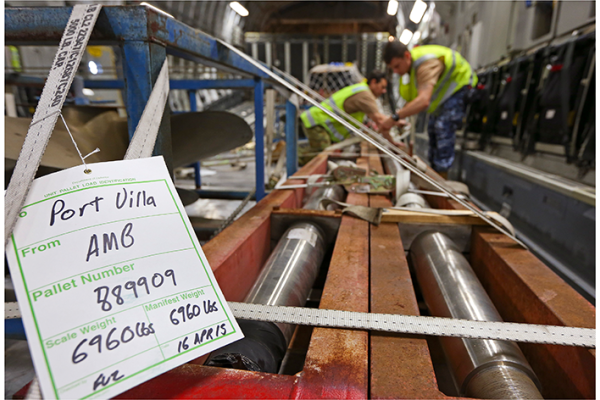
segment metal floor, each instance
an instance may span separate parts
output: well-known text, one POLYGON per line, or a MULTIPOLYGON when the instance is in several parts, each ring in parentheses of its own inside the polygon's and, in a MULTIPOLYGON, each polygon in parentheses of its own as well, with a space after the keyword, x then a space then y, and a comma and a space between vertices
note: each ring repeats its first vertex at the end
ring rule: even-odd
MULTIPOLYGON (((201 168, 202 189, 207 190, 240 191, 250 191, 254 188, 255 182, 255 161, 245 162, 246 166, 243 170, 229 165, 206 167, 201 168)), ((213 220, 224 221, 233 213, 242 202, 242 200, 204 199, 200 199, 195 202, 185 207, 187 213, 189 217, 199 217, 213 220)), ((195 190, 195 183, 193 179, 176 179, 175 185, 181 188, 195 190)), ((254 201, 249 201, 248 203, 236 217, 235 220, 253 207, 257 203, 254 201)))
MULTIPOLYGON (((202 167, 201 172, 201 179, 202 189, 209 190, 214 190, 249 191, 255 188, 255 161, 245 161, 246 167, 243 169, 229 165, 223 165, 207 167, 202 167)), ((195 184, 193 178, 188 179, 175 179, 175 186, 186 189, 195 189, 195 184)))

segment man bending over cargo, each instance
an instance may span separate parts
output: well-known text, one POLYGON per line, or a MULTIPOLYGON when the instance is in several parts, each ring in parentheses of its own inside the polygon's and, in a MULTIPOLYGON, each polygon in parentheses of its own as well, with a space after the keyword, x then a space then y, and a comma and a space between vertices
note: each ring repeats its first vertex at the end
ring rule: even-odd
POLYGON ((429 137, 429 150, 428 157, 432 168, 445 178, 454 160, 455 131, 462 127, 465 110, 464 97, 468 87, 477 85, 477 77, 468 62, 457 52, 447 47, 436 45, 426 45, 415 47, 409 51, 405 44, 396 41, 387 43, 384 53, 384 60, 388 67, 401 76, 399 92, 407 102, 404 107, 397 112, 397 118, 405 118, 419 113, 426 110, 429 115, 428 131, 429 137))
MULTIPOLYGON (((366 114, 376 125, 385 138, 392 141, 389 131, 392 126, 402 126, 406 123, 394 116, 386 116, 380 113, 375 99, 386 92, 387 81, 383 72, 373 71, 368 76, 366 81, 343 88, 321 103, 323 107, 335 113, 338 110, 342 110, 362 123, 366 114)), ((321 151, 333 143, 342 141, 350 136, 350 132, 340 123, 318 108, 314 106, 301 113, 302 128, 309 141, 311 153, 321 151)))

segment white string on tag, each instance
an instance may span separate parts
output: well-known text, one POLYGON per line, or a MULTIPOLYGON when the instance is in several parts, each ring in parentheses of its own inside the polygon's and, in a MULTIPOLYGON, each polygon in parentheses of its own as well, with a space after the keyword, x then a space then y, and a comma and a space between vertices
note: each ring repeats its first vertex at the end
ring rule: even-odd
POLYGON ((101 151, 99 148, 96 148, 96 149, 89 153, 85 156, 82 158, 85 159, 92 155, 101 151))
POLYGON ((73 143, 76 149, 78 154, 81 159, 84 166, 84 173, 88 174, 92 172, 91 169, 88 168, 86 162, 85 164, 85 159, 91 155, 101 151, 97 148, 85 156, 82 156, 82 155, 74 138, 62 114, 62 113, 59 112, 60 117, 73 143))
POLYGON ((31 123, 30 126, 30 128, 35 125, 55 115, 60 113, 60 110, 59 110, 41 118, 36 121, 31 123))

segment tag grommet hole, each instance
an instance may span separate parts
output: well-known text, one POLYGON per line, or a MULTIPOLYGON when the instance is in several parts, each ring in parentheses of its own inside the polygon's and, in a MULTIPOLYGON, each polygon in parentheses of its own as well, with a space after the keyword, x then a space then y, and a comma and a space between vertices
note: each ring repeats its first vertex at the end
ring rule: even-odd
POLYGON ((86 174, 89 174, 93 171, 90 169, 85 169, 83 172, 86 174))

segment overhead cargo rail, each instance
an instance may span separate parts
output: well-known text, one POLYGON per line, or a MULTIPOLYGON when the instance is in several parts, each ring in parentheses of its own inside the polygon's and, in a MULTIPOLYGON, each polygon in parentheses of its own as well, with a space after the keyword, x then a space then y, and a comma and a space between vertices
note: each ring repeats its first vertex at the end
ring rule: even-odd
MULTIPOLYGON (((145 6, 110 6, 103 7, 90 39, 90 44, 112 44, 124 42, 145 42, 157 44, 165 48, 169 54, 238 74, 268 79, 268 75, 221 44, 214 38, 199 30, 190 27, 181 22, 145 6)), ((73 7, 49 7, 47 8, 6 8, 5 13, 5 45, 41 45, 58 44, 73 7)), ((153 58, 160 55, 150 54, 153 58)))

